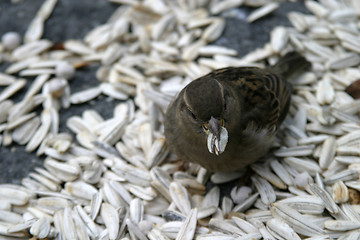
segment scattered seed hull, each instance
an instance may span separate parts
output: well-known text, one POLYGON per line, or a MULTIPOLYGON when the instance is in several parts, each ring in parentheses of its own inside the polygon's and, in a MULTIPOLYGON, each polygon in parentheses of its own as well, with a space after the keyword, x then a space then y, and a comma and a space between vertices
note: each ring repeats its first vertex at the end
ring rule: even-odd
POLYGON ((195 239, 199 240, 220 239, 322 239, 358 239, 360 235, 360 180, 360 141, 359 110, 360 106, 358 81, 360 77, 360 41, 359 20, 360 4, 358 0, 309 0, 304 3, 310 13, 291 12, 287 15, 293 27, 277 26, 270 35, 271 42, 239 59, 236 50, 214 44, 223 32, 227 21, 220 15, 237 7, 249 6, 257 8, 247 16, 247 22, 253 22, 277 10, 279 3, 262 0, 189 1, 137 0, 109 0, 120 5, 108 21, 92 30, 82 39, 65 41, 61 49, 55 50, 51 39, 42 39, 45 23, 56 6, 57 0, 45 0, 27 29, 22 44, 17 33, 6 33, 0 44, 0 58, 10 62, 9 67, 0 76, 0 142, 3 147, 10 147, 13 142, 24 146, 26 150, 45 157, 43 168, 37 168, 22 181, 22 185, 0 184, 0 238, 95 239, 195 239), (195 164, 185 164, 170 152, 163 135, 163 114, 172 98, 190 81, 215 69, 230 66, 263 66, 267 63, 275 63, 281 55, 293 50, 298 51, 312 63, 313 70, 291 79, 294 91, 288 116, 280 130, 271 157, 251 166, 253 173, 246 185, 234 187, 229 196, 220 196, 220 184, 206 190, 206 182, 221 184, 246 177, 246 171, 227 173, 211 173, 195 164), (118 102, 112 117, 105 119, 91 107, 80 115, 68 117, 66 125, 72 134, 59 132, 59 112, 78 104, 88 103, 102 95, 118 102), (98 86, 76 92, 71 90, 69 82, 78 68, 94 63, 100 65, 95 77, 99 80, 98 86), (26 92, 21 100, 15 102, 12 97, 25 88, 26 92), (32 81, 26 89, 26 81, 32 81))

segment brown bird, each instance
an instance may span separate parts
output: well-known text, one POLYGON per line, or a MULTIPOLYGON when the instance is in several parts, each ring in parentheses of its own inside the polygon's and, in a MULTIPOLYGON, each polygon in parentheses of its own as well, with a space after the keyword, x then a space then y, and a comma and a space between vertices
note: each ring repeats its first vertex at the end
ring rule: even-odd
POLYGON ((291 86, 285 79, 289 78, 292 74, 311 65, 301 55, 295 52, 287 53, 276 65, 268 69, 262 69, 254 67, 230 67, 216 70, 189 83, 169 106, 165 115, 165 136, 171 151, 184 160, 196 163, 211 171, 231 171, 243 168, 264 156, 272 145, 277 130, 285 118, 289 109, 291 94, 291 86))

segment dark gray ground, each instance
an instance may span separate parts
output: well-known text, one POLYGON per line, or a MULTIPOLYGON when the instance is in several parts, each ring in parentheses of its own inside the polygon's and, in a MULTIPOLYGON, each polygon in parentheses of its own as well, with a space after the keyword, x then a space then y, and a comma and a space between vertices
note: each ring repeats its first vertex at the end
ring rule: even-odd
MULTIPOLYGON (((44 37, 55 42, 61 42, 67 39, 81 39, 88 31, 105 22, 117 6, 104 0, 59 0, 53 13, 46 23, 44 37)), ((280 8, 272 14, 249 25, 245 20, 248 13, 253 10, 249 8, 242 8, 234 12, 237 17, 227 18, 228 22, 222 38, 218 40, 218 44, 236 49, 240 57, 269 41, 270 30, 279 25, 290 25, 285 15, 290 11, 305 11, 302 1, 297 3, 282 3, 280 8)), ((0 146, 0 183, 20 183, 21 179, 26 176, 35 166, 41 166, 43 160, 36 157, 35 154, 25 152, 23 146, 13 145, 9 147, 0 146)), ((43 1, 39 0, 21 0, 16 5, 9 0, 0 0, 0 36, 9 31, 15 31, 23 35, 26 30, 29 23, 36 13, 43 1)), ((61 130, 66 132, 65 121, 70 115, 80 115, 86 108, 94 108, 106 118, 110 116, 116 101, 108 101, 106 97, 99 98, 87 105, 73 106, 69 109, 61 111, 61 130)), ((71 88, 74 92, 98 84, 95 76, 96 66, 91 66, 77 71, 75 78, 71 82, 71 88)), ((0 70, 2 71, 6 68, 6 64, 0 64, 0 70)), ((21 92, 14 99, 21 99, 21 92)))

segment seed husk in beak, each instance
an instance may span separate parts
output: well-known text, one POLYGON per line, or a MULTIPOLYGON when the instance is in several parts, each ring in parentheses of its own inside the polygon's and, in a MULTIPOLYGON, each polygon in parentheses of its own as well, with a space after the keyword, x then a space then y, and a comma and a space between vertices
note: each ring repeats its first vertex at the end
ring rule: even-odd
POLYGON ((212 116, 208 123, 207 128, 208 126, 208 131, 207 146, 210 153, 214 153, 217 155, 223 153, 226 147, 228 140, 228 133, 226 129, 223 125, 223 121, 217 119, 213 117, 212 116))

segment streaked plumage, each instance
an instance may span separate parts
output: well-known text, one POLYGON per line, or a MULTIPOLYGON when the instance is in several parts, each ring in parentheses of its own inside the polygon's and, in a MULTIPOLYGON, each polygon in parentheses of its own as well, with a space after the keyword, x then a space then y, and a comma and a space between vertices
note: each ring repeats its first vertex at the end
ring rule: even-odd
POLYGON ((261 69, 253 67, 230 67, 216 70, 193 81, 184 88, 170 105, 165 115, 165 135, 171 150, 184 160, 195 162, 212 171, 229 171, 242 168, 255 161, 266 154, 273 142, 274 137, 279 126, 285 118, 289 108, 291 93, 291 85, 285 80, 293 71, 293 65, 297 70, 308 65, 305 59, 295 52, 288 54, 271 69, 261 69), (215 153, 208 152, 215 149, 215 153), (225 134, 228 138, 224 140, 225 134))

